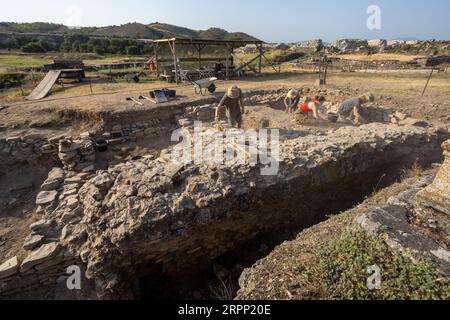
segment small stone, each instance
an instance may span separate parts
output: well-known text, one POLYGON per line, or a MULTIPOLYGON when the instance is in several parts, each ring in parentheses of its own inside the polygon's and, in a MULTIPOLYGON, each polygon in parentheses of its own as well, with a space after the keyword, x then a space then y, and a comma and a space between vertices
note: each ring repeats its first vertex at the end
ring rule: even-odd
POLYGON ((22 140, 20 136, 10 136, 12 137, 7 137, 6 140, 6 142, 18 142, 22 140))
POLYGON ((87 173, 87 172, 91 172, 95 171, 95 165, 91 164, 93 165, 86 166, 83 170, 82 168, 82 172, 87 173))
POLYGON ((78 155, 79 154, 75 151, 70 151, 72 152, 60 152, 58 155, 60 160, 64 162, 68 162, 73 159, 77 157, 78 155))
POLYGON ((64 183, 67 184, 75 184, 79 185, 82 181, 81 177, 77 176, 73 176, 75 177, 68 178, 64 180, 64 183))
POLYGON ((70 189, 72 190, 65 191, 63 194, 64 197, 67 197, 75 195, 79 192, 78 191, 77 189, 70 189))
POLYGON ((45 233, 52 225, 52 221, 50 220, 44 220, 44 219, 30 225, 30 229, 35 233, 42 234, 40 233, 45 233))
POLYGON ((67 206, 71 209, 73 210, 74 209, 78 207, 79 203, 79 201, 77 197, 71 197, 67 199, 67 206))
POLYGON ((56 190, 59 188, 60 184, 60 182, 56 180, 46 180, 41 186, 41 190, 45 191, 49 191, 56 190))
POLYGON ((58 193, 57 191, 43 191, 39 193, 36 200, 36 205, 41 205, 43 206, 51 204, 55 200, 58 193))
POLYGON ((407 117, 407 115, 401 112, 397 112, 393 115, 400 121, 404 121, 407 117))
POLYGON ((60 182, 62 182, 64 179, 64 170, 61 168, 55 167, 50 171, 48 175, 48 179, 52 180, 56 180, 60 182))
POLYGON ((2 264, 0 266, 0 280, 3 279, 10 277, 16 274, 19 270, 19 266, 17 257, 13 257, 2 264))
POLYGON ((78 150, 82 147, 81 146, 80 144, 67 139, 65 140, 61 140, 59 143, 59 152, 62 153, 70 153, 78 150))
POLYGON ((36 234, 30 234, 25 240, 23 247, 24 249, 29 251, 33 250, 38 247, 42 244, 45 238, 44 236, 36 234))
POLYGON ((80 134, 81 139, 89 139, 91 137, 91 133, 89 132, 84 132, 80 134))
POLYGON ((58 152, 58 148, 55 146, 51 144, 46 144, 41 147, 41 153, 44 154, 51 154, 56 153, 58 152))
POLYGON ((400 125, 406 125, 422 127, 428 127, 428 123, 425 121, 418 120, 413 118, 408 118, 404 120, 399 122, 400 125))
POLYGON ((51 144, 57 144, 62 140, 64 139, 64 136, 54 136, 56 137, 52 137, 48 139, 48 142, 51 144))

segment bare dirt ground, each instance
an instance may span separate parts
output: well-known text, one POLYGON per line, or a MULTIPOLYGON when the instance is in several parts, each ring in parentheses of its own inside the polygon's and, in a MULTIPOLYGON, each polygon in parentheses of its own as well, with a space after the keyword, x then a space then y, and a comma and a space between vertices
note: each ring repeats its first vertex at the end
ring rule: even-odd
MULTIPOLYGON (((26 101, 14 94, 17 90, 0 93, 0 105, 7 107, 0 111, 1 125, 8 128, 37 127, 43 124, 51 128, 58 123, 57 111, 63 109, 71 109, 86 113, 116 112, 142 108, 125 99, 130 96, 148 95, 148 91, 164 87, 170 87, 175 88, 180 96, 180 102, 188 102, 200 98, 194 94, 192 85, 176 86, 162 82, 136 84, 126 83, 102 84, 93 84, 94 94, 90 94, 89 84, 82 84, 66 85, 64 92, 58 89, 45 99, 37 102, 26 101)), ((361 92, 370 91, 383 98, 378 102, 383 105, 406 113, 415 118, 436 122, 448 122, 450 113, 450 73, 435 74, 432 79, 425 95, 422 98, 421 94, 427 80, 427 75, 421 74, 375 74, 335 73, 328 76, 328 88, 358 88, 361 92)), ((262 77, 247 78, 243 80, 223 81, 218 82, 218 92, 214 95, 219 99, 229 85, 235 83, 245 90, 269 90, 284 89, 288 90, 293 87, 313 86, 317 79, 317 75, 292 70, 279 74, 269 74, 262 77)), ((144 108, 150 108, 152 103, 146 103, 144 108)), ((0 134, 4 135, 5 129, 0 134)))

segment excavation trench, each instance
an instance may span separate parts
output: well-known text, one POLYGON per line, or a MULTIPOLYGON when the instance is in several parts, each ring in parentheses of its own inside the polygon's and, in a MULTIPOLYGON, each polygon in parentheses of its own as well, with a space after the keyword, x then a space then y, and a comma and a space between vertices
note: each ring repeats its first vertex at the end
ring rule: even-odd
POLYGON ((382 152, 374 152, 367 149, 354 150, 351 156, 346 156, 337 161, 326 163, 318 167, 310 169, 308 173, 278 182, 262 189, 257 189, 235 199, 232 216, 212 223, 191 228, 181 237, 166 242, 152 249, 156 251, 170 250, 174 261, 161 263, 153 260, 140 261, 134 273, 126 275, 133 286, 133 296, 140 299, 196 299, 233 298, 238 289, 238 278, 244 268, 250 267, 284 241, 293 239, 300 231, 326 220, 328 216, 337 214, 358 204, 375 191, 388 186, 400 179, 405 170, 417 163, 424 167, 441 160, 442 155, 438 140, 428 144, 417 145, 409 143, 393 146, 382 152), (186 246, 193 250, 185 251, 186 246), (229 291, 224 293, 224 287, 229 291))

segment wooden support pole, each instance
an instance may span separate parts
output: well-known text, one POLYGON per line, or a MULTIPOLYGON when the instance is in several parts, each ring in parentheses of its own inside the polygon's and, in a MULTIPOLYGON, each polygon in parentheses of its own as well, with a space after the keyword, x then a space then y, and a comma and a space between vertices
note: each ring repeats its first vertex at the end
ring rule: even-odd
POLYGON ((171 46, 170 42, 169 41, 169 45, 173 55, 174 64, 175 72, 175 78, 176 84, 179 84, 179 80, 178 63, 176 53, 176 44, 174 39, 171 46))
POLYGON ((231 75, 233 75, 244 69, 252 63, 256 61, 260 56, 258 56, 254 58, 248 62, 239 67, 239 68, 234 70, 231 75))
POLYGON ((274 64, 267 58, 265 54, 262 55, 266 61, 270 64, 275 71, 275 72, 280 73, 281 67, 277 70, 274 64))
POLYGON ((262 58, 264 51, 263 53, 263 48, 262 43, 259 47, 259 54, 260 52, 259 59, 259 72, 261 75, 262 71, 262 58))
POLYGON ((229 59, 230 61, 229 57, 230 53, 229 50, 229 46, 227 45, 225 46, 226 52, 226 80, 230 79, 229 78, 229 59))
POLYGON ((423 97, 425 93, 430 81, 434 71, 434 67, 431 71, 430 75, 429 76, 426 84, 423 90, 422 95, 423 97))
POLYGON ((154 49, 154 53, 156 69, 157 79, 158 81, 160 77, 159 60, 158 52, 159 50, 159 44, 153 45, 154 49))
POLYGON ((202 68, 202 64, 201 55, 202 48, 199 44, 197 47, 196 45, 198 52, 198 59, 199 69, 201 69, 202 68))

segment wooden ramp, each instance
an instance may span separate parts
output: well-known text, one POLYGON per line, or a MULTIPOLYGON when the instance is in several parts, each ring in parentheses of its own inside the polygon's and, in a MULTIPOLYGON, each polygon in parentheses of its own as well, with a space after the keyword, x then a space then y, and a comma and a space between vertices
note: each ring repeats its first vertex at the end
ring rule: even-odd
POLYGON ((53 71, 49 71, 45 78, 44 78, 38 86, 34 89, 30 95, 25 98, 28 100, 37 100, 42 99, 47 96, 47 95, 55 83, 56 83, 60 76, 62 71, 60 70, 51 70, 53 71))

